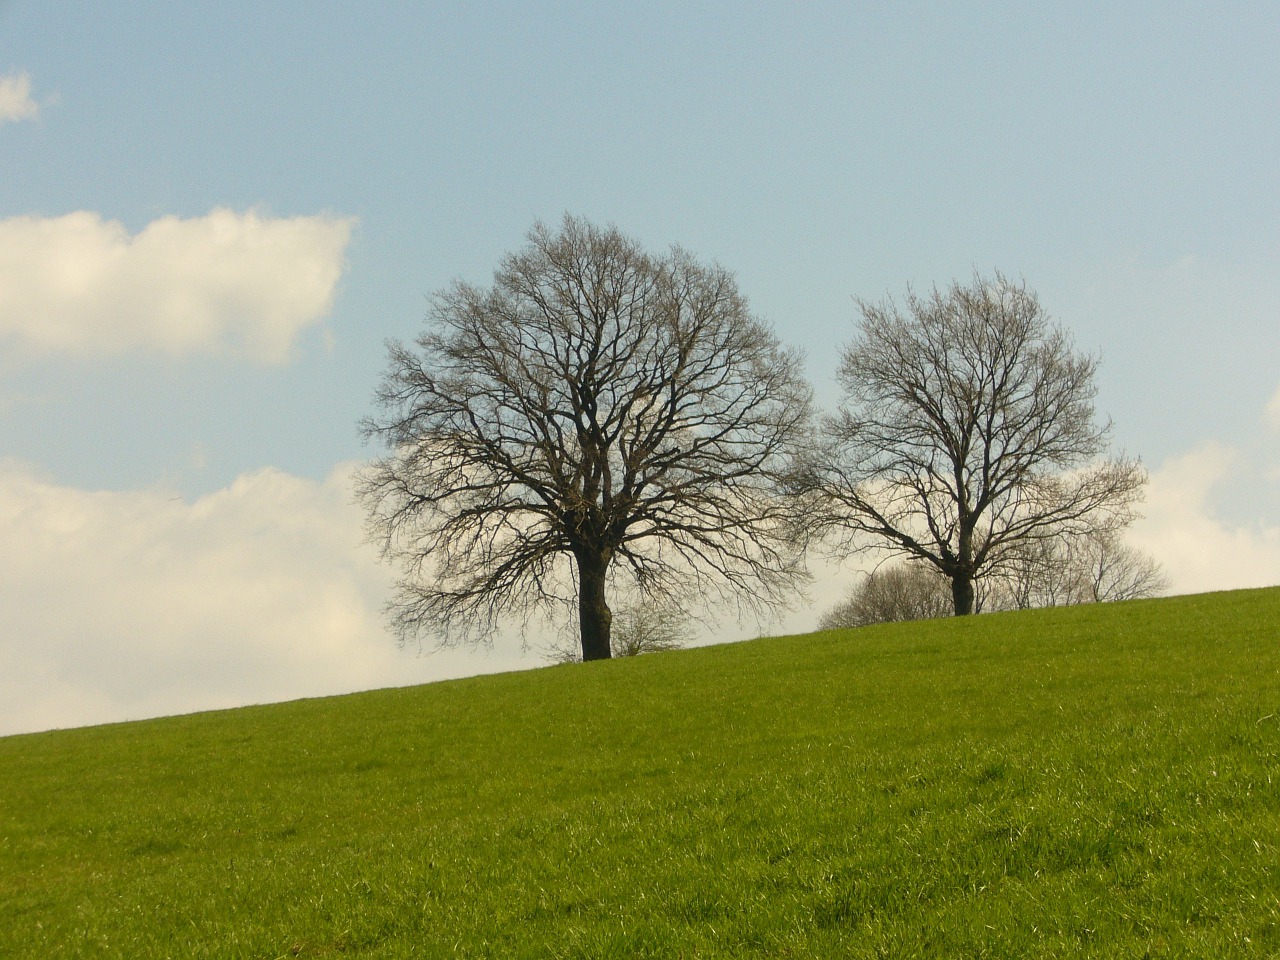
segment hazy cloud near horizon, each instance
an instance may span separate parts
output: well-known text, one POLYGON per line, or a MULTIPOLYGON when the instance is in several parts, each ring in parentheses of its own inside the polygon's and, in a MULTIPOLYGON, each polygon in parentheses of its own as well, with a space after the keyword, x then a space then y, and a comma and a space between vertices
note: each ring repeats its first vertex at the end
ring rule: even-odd
MULTIPOLYGON (((339 693, 542 664, 536 649, 523 651, 515 639, 502 640, 490 651, 453 650, 422 657, 397 649, 380 616, 393 574, 363 542, 363 515, 350 496, 354 464, 342 464, 320 483, 267 468, 240 476, 226 488, 187 503, 163 488, 111 492, 82 490, 59 485, 19 463, 0 464, 0 603, 8 623, 0 635, 0 734, 339 693)), ((1234 526, 1213 515, 1210 495, 1240 454, 1212 444, 1168 460, 1153 470, 1144 517, 1131 538, 1165 564, 1177 593, 1280 583, 1280 526, 1234 526)), ((779 617, 777 632, 815 630, 818 616, 838 599, 864 559, 854 557, 844 568, 822 563, 808 604, 779 617)))
POLYGON ((456 653, 424 658, 399 650, 382 625, 381 611, 391 574, 362 543, 363 517, 351 501, 351 465, 342 465, 321 483, 267 468, 242 476, 225 489, 186 503, 163 488, 120 492, 90 491, 60 486, 20 464, 0 464, 0 603, 7 624, 0 634, 0 734, 177 713, 420 682, 437 677, 513 667, 500 656, 470 655, 459 669, 456 653))
MULTIPOLYGON (((1161 562, 1171 578, 1173 593, 1192 593, 1280 584, 1280 526, 1264 522, 1240 523, 1219 516, 1213 506, 1217 489, 1243 466, 1244 454, 1219 443, 1208 443, 1165 461, 1152 472, 1142 518, 1135 524, 1129 539, 1161 562)), ((1280 494, 1280 475, 1271 474, 1270 483, 1280 494)))
POLYGON ((1280 431, 1280 386, 1276 390, 1268 404, 1266 411, 1266 415, 1269 425, 1273 430, 1280 431))

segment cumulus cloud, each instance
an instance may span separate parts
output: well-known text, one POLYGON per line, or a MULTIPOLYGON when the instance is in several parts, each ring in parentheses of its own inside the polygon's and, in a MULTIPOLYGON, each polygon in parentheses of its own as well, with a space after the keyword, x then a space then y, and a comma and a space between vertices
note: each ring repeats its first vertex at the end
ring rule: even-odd
POLYGON ((39 114, 39 105, 31 98, 31 80, 27 73, 21 72, 10 76, 0 76, 0 123, 33 118, 39 114))
POLYGON ((391 686, 538 664, 512 644, 487 651, 447 651, 426 657, 398 649, 383 627, 382 612, 391 574, 362 543, 362 514, 351 502, 349 466, 337 469, 325 482, 313 482, 269 468, 241 476, 228 487, 188 504, 162 490, 95 492, 58 485, 17 464, 0 464, 0 607, 5 613, 0 637, 0 734, 137 718, 391 686))
POLYGON ((1215 590, 1280 585, 1280 524, 1261 519, 1251 524, 1231 523, 1218 518, 1213 507, 1215 495, 1242 463, 1241 453, 1219 443, 1208 443, 1168 460, 1152 471, 1143 518, 1133 528, 1131 541, 1160 560, 1170 576, 1174 593, 1193 593, 1215 590))
POLYGON ((170 216, 153 221, 134 236, 118 221, 105 221, 95 212, 82 211, 52 218, 21 216, 0 220, 0 337, 16 340, 35 350, 98 354, 147 349, 177 356, 202 352, 231 353, 264 363, 283 363, 298 333, 322 319, 331 310, 354 220, 327 216, 272 217, 217 208, 206 216, 188 219, 170 216))

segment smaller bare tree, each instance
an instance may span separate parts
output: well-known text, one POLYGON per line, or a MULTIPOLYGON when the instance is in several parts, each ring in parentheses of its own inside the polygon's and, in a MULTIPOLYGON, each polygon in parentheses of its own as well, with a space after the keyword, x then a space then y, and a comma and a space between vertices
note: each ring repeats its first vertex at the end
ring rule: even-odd
POLYGON ((1154 557, 1124 543, 1115 531, 1101 531, 1085 539, 1075 550, 1074 564, 1079 571, 1082 592, 1086 601, 1101 602, 1135 599, 1159 596, 1167 592, 1170 586, 1170 580, 1154 557))
MULTIPOLYGON (((611 638, 611 657, 636 657, 641 654, 685 648, 692 640, 693 636, 686 613, 676 604, 637 601, 620 607, 613 615, 611 638)), ((544 656, 553 663, 568 663, 579 662, 583 659, 580 647, 573 636, 545 647, 544 656)))
POLYGON ((984 580, 988 611, 1021 610, 1078 603, 1080 577, 1066 556, 1067 551, 1062 541, 1054 539, 1023 542, 1007 553, 998 569, 992 570, 984 580))
POLYGON ((634 656, 646 653, 679 649, 688 645, 692 638, 685 612, 673 604, 637 603, 622 608, 615 617, 612 638, 612 652, 615 657, 634 656))
POLYGON ((1000 609, 1016 609, 1136 599, 1160 596, 1169 590, 1170 582, 1156 558, 1124 543, 1118 531, 1104 529, 1073 539, 1061 538, 1025 544, 1008 558, 1008 562, 991 576, 991 606, 1000 609))
POLYGON ((952 613, 952 600, 949 579, 933 568, 918 562, 907 562, 873 571, 852 588, 846 598, 822 616, 818 627, 823 630, 865 626, 878 623, 929 619, 948 616, 952 613))
POLYGON ((955 615, 976 612, 980 580, 1008 563, 1017 550, 1040 542, 1125 526, 1147 478, 1139 462, 1122 457, 1106 458, 1110 424, 1096 424, 1093 403, 1098 358, 1077 352, 1068 334, 1049 318, 1033 292, 998 275, 923 296, 908 292, 905 311, 892 301, 863 303, 859 336, 843 353, 839 376, 846 397, 838 413, 825 421, 828 444, 796 482, 813 497, 807 515, 812 529, 828 532, 838 549, 853 549, 871 541, 890 553, 932 564, 950 580, 955 615))

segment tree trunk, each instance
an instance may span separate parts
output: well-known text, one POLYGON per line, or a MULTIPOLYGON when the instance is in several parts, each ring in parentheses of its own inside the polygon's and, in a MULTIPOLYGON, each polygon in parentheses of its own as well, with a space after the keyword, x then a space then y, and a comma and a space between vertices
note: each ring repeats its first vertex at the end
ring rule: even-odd
POLYGON ((954 573, 951 578, 952 592, 955 616, 969 615, 973 613, 975 600, 975 590, 972 576, 962 573, 954 573))
POLYGON ((973 554, 972 544, 974 519, 966 508, 962 505, 963 514, 961 518, 956 562, 951 569, 952 592, 955 616, 971 615, 974 611, 975 601, 974 577, 972 572, 973 554))
POLYGON ((579 614, 582 655, 584 661, 607 659, 611 658, 611 630, 612 614, 606 599, 606 580, 609 558, 596 552, 584 551, 575 554, 579 577, 579 614))

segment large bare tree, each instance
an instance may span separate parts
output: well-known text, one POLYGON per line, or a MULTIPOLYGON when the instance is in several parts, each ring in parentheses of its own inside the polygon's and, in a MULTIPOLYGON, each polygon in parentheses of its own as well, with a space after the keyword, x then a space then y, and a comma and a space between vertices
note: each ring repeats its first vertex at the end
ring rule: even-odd
POLYGON ((401 639, 433 635, 441 643, 484 635, 505 615, 526 615, 545 603, 576 599, 583 660, 610 657, 610 583, 622 577, 643 596, 658 598, 696 591, 755 605, 785 601, 804 574, 802 555, 792 540, 794 503, 777 490, 810 418, 811 394, 798 354, 784 347, 752 312, 730 273, 678 250, 654 256, 618 232, 567 216, 558 231, 536 224, 524 249, 505 257, 487 288, 458 282, 433 297, 426 328, 413 346, 390 343, 390 363, 376 397, 381 412, 364 424, 366 436, 384 442, 389 452, 365 471, 360 488, 375 539, 404 572, 390 614, 401 639))
POLYGON ((1082 536, 1128 523, 1146 479, 1138 462, 1122 457, 1105 459, 1110 423, 1097 424, 1094 411, 1096 357, 1077 353, 1069 336, 1047 316, 1034 293, 998 274, 924 296, 908 293, 905 312, 893 301, 862 303, 859 336, 844 350, 839 375, 845 398, 837 414, 826 419, 827 445, 808 473, 809 488, 819 503, 810 518, 847 545, 870 540, 891 551, 931 563, 949 579, 956 615, 973 613, 976 581, 1034 541, 1082 536))

